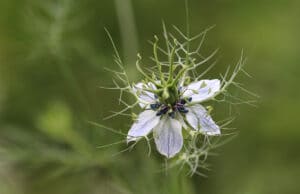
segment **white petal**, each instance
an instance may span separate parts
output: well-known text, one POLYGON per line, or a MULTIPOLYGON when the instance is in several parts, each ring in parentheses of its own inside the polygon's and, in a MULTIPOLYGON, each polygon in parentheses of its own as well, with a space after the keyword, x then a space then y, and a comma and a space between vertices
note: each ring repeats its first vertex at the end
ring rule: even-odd
POLYGON ((182 128, 181 123, 175 119, 173 119, 167 116, 165 116, 154 130, 154 136, 157 149, 161 154, 167 156, 165 157, 170 158, 176 155, 181 149, 183 145, 182 128))
POLYGON ((196 82, 194 82, 190 84, 185 88, 182 90, 184 91, 183 94, 184 97, 192 97, 192 101, 195 101, 200 102, 207 99, 211 97, 217 92, 219 91, 221 86, 220 81, 221 80, 215 79, 213 80, 203 80, 196 82))
POLYGON ((139 114, 137 121, 132 125, 132 126, 128 133, 127 138, 127 142, 135 141, 139 138, 148 135, 155 126, 158 125, 159 121, 160 121, 160 117, 156 116, 156 112, 151 110, 146 110, 139 114))
POLYGON ((150 104, 155 103, 155 95, 152 93, 148 91, 145 91, 145 89, 151 89, 155 90, 156 88, 154 84, 150 82, 146 84, 139 82, 138 84, 134 85, 132 89, 133 93, 137 94, 140 101, 139 105, 143 108, 150 104))
POLYGON ((203 133, 209 135, 220 135, 221 133, 220 128, 213 120, 207 112, 207 111, 203 106, 199 105, 193 105, 195 106, 188 107, 186 108, 190 111, 187 113, 186 114, 186 118, 188 122, 195 130, 199 130, 203 133))

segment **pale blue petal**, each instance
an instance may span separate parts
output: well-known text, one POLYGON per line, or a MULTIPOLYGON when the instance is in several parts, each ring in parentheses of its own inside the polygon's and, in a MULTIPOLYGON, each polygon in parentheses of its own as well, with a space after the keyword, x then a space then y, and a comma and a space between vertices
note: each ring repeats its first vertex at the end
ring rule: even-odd
POLYGON ((160 120, 160 117, 156 116, 156 112, 151 110, 146 110, 139 114, 137 121, 132 125, 132 126, 128 133, 127 138, 127 142, 136 141, 136 140, 149 134, 154 127, 157 126, 160 120))
POLYGON ((182 148, 183 144, 182 130, 182 126, 180 122, 167 116, 165 116, 154 130, 154 137, 157 149, 160 153, 168 158, 174 157, 182 148))
POLYGON ((208 114, 206 109, 202 106, 198 104, 186 108, 190 111, 186 114, 186 119, 193 129, 198 130, 207 135, 220 135, 221 133, 220 128, 213 120, 209 114, 208 114))
POLYGON ((183 88, 183 96, 189 98, 187 97, 192 97, 192 101, 200 102, 210 98, 214 95, 219 91, 220 91, 221 86, 220 81, 221 80, 215 79, 211 80, 203 80, 189 84, 187 87, 183 88))
POLYGON ((145 91, 145 89, 150 89, 155 90, 156 88, 154 84, 150 82, 146 84, 139 82, 139 83, 133 86, 132 91, 134 93, 137 95, 140 102, 139 105, 143 108, 147 107, 147 105, 154 103, 155 103, 156 99, 155 98, 155 94, 151 93, 153 92, 145 91))

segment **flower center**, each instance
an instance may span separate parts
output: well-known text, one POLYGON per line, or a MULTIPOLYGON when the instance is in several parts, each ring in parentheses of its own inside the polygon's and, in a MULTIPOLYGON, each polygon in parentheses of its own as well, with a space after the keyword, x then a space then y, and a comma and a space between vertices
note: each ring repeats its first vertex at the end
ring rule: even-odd
POLYGON ((156 115, 159 116, 161 116, 168 113, 169 116, 173 118, 175 117, 175 113, 177 112, 185 114, 189 111, 185 108, 185 104, 188 102, 191 102, 192 98, 191 97, 187 99, 179 99, 178 101, 171 105, 169 104, 161 104, 160 102, 154 103, 156 104, 151 104, 150 107, 152 110, 157 111, 156 115))

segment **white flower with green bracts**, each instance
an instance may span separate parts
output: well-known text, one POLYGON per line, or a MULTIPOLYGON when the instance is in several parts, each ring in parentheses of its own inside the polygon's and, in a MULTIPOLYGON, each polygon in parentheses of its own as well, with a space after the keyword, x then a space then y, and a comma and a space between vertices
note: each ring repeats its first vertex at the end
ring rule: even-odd
POLYGON ((119 67, 120 71, 111 70, 114 74, 113 82, 115 86, 107 89, 120 90, 119 103, 125 107, 119 111, 105 118, 111 118, 120 115, 129 116, 133 116, 133 123, 127 134, 125 135, 127 143, 134 142, 127 149, 133 148, 139 140, 146 138, 150 151, 151 145, 149 136, 153 137, 158 152, 168 158, 174 158, 172 161, 172 166, 179 166, 187 165, 191 174, 200 174, 197 169, 201 167, 206 168, 205 161, 211 150, 219 146, 219 141, 222 137, 214 137, 228 134, 228 128, 224 128, 233 120, 231 118, 216 123, 211 116, 211 108, 207 108, 203 105, 212 100, 219 102, 226 102, 230 104, 251 103, 240 98, 230 95, 228 88, 232 85, 248 94, 252 94, 234 80, 240 71, 248 75, 243 69, 244 60, 242 55, 235 68, 231 69, 228 67, 225 73, 220 75, 220 79, 203 79, 204 75, 214 67, 216 61, 210 62, 218 50, 216 50, 207 56, 204 56, 199 52, 202 45, 208 29, 201 33, 192 37, 186 35, 176 27, 174 28, 180 39, 176 39, 174 34, 167 32, 165 25, 163 35, 165 42, 165 47, 158 46, 159 39, 155 35, 155 41, 151 42, 153 45, 153 57, 151 57, 155 65, 140 67, 141 57, 138 53, 138 58, 136 65, 138 72, 143 76, 143 80, 136 84, 132 84, 110 35, 108 34, 115 51, 115 60, 119 67), (128 102, 124 97, 126 92, 133 95, 136 100, 128 102), (143 110, 138 114, 128 114, 129 111, 134 112, 137 105, 143 110), (191 43, 199 40, 197 48, 192 48, 191 43))
POLYGON ((186 129, 190 128, 193 130, 199 131, 206 135, 221 135, 220 127, 216 124, 208 113, 208 112, 200 103, 211 98, 220 91, 221 86, 219 80, 215 79, 213 80, 203 80, 192 83, 186 86, 181 86, 172 91, 171 87, 169 93, 169 98, 165 99, 156 95, 159 94, 157 87, 161 87, 161 85, 157 83, 158 86, 150 82, 146 84, 142 83, 138 83, 133 87, 133 91, 138 97, 140 106, 146 110, 140 113, 137 119, 132 126, 128 133, 127 142, 136 141, 140 138, 147 136, 152 130, 157 150, 168 158, 174 157, 182 149, 183 143, 182 128, 186 129), (171 98, 170 96, 174 96, 176 98, 171 98), (176 93, 170 95, 171 92, 176 93))

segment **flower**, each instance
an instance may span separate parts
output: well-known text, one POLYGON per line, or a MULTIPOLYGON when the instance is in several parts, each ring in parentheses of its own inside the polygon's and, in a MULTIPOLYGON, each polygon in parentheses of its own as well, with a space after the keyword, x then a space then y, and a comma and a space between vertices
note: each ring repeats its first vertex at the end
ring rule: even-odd
POLYGON ((158 152, 168 158, 172 158, 178 153, 179 153, 183 146, 182 128, 187 130, 189 129, 198 131, 206 135, 221 135, 220 128, 213 120, 206 109, 201 104, 201 102, 211 99, 220 91, 221 87, 220 80, 216 79, 211 80, 204 80, 193 82, 186 86, 176 86, 177 91, 167 89, 163 87, 159 89, 157 83, 138 83, 132 87, 132 91, 138 98, 140 107, 144 109, 144 111, 140 113, 128 132, 127 138, 127 142, 136 141, 153 131, 153 135, 158 152))

